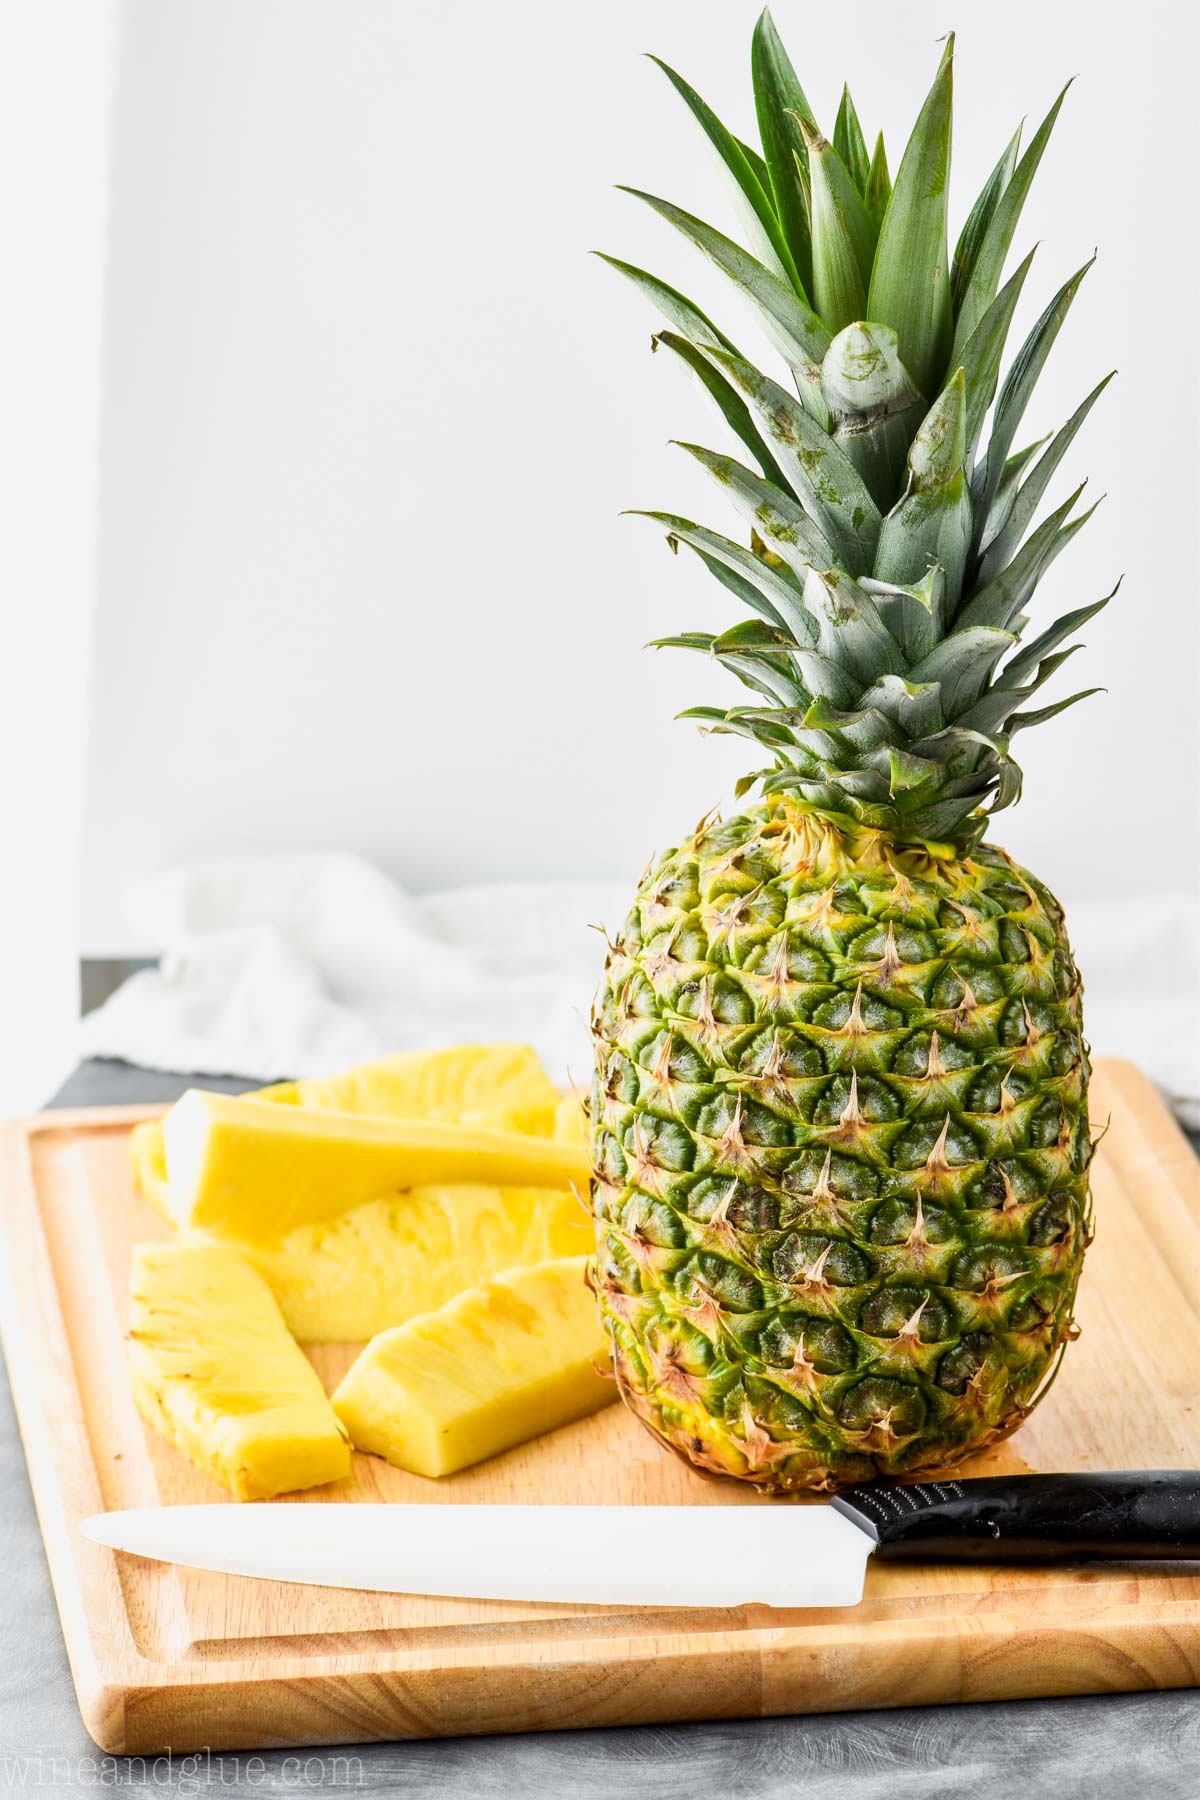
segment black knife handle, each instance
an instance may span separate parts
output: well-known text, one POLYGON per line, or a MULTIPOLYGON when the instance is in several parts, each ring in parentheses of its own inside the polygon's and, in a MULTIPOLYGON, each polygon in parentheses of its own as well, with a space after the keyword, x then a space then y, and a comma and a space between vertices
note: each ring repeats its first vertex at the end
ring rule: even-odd
POLYGON ((887 1559, 1045 1562, 1081 1559, 1200 1559, 1200 1471, 1155 1470, 931 1481, 915 1484, 872 1484, 849 1488, 832 1498, 832 1506, 877 1540, 876 1555, 887 1559))

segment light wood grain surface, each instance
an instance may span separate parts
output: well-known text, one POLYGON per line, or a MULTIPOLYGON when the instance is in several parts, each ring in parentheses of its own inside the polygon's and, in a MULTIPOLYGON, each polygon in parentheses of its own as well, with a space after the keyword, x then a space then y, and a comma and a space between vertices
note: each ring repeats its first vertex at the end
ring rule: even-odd
MULTIPOLYGON (((1029 1571, 883 1566, 871 1569, 864 1606, 852 1612, 786 1612, 758 1607, 723 1613, 662 1613, 435 1600, 254 1583, 119 1558, 79 1538, 78 1519, 95 1509, 224 1497, 143 1426, 132 1409, 122 1350, 129 1245, 165 1230, 131 1190, 125 1137, 140 1108, 45 1116, 8 1131, 3 1172, 4 1340, 83 1717, 99 1743, 118 1750, 296 1744, 830 1710, 1040 1694, 1067 1694, 1192 1685, 1200 1673, 1200 1575, 1155 1569, 1029 1571)), ((1200 1167, 1146 1082, 1126 1064, 1105 1064, 1097 1074, 1095 1118, 1112 1124, 1096 1166, 1097 1241, 1090 1255, 1079 1312, 1082 1331, 1052 1397, 1014 1440, 968 1471, 1200 1464, 1200 1314, 1200 1167)), ((353 1483, 312 1497, 353 1499, 680 1501, 761 1503, 751 1493, 688 1472, 616 1408, 445 1483, 433 1484, 359 1457, 353 1483)), ((325 1345, 312 1355, 330 1382, 352 1352, 325 1345)))

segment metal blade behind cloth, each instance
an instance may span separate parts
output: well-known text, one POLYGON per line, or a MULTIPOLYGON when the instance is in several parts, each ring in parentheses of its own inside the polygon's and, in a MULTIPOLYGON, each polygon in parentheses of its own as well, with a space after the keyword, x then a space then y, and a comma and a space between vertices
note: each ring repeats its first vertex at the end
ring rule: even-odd
POLYGON ((91 1540, 131 1554, 218 1572, 305 1584, 429 1595, 596 1605, 727 1608, 755 1602, 781 1608, 850 1606, 860 1602, 872 1539, 827 1505, 782 1503, 759 1506, 649 1506, 287 1503, 181 1506, 96 1514, 82 1528, 91 1540))

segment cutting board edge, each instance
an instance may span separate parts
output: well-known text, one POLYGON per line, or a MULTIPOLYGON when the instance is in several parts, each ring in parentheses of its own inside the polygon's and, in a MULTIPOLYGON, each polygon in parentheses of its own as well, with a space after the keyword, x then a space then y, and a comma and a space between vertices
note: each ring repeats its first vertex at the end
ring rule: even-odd
POLYGON ((99 1747, 110 1754, 244 1750, 722 1719, 737 1719, 1200 1686, 1200 1620, 1123 1619, 1081 1631, 999 1616, 949 1636, 945 1619, 901 1626, 859 1639, 849 1674, 846 1647, 831 1627, 811 1637, 771 1630, 739 1634, 733 1651, 722 1634, 694 1640, 595 1640, 555 1645, 553 1660, 529 1655, 500 1666, 482 1660, 420 1668, 421 1657, 330 1659, 343 1665, 333 1670, 274 1668, 270 1675, 232 1678, 216 1664, 197 1677, 195 1665, 159 1665, 152 1681, 100 1664, 78 1694, 84 1723, 99 1747), (624 1645, 620 1658, 600 1666, 594 1654, 607 1645, 624 1645), (720 1657, 721 1697, 712 1696, 713 1663, 720 1657))

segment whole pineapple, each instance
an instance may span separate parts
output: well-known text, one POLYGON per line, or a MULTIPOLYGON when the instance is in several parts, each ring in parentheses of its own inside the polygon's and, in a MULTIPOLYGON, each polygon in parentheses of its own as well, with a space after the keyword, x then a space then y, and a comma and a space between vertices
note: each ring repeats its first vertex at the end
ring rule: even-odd
POLYGON ((648 869, 608 962, 593 1016, 596 1064, 591 1110, 597 1250, 591 1271, 625 1401, 660 1439, 699 1466, 785 1492, 943 1466, 1011 1432, 1046 1389, 1072 1331, 1072 1306, 1089 1230, 1088 1062, 1077 977, 1059 906, 1044 886, 983 839, 989 814, 1019 798, 1012 737, 1084 696, 1028 706, 1103 601, 1071 612, 1021 643, 1036 582, 1088 517, 1072 517, 1078 491, 1036 526, 1038 504, 1104 381, 1050 441, 1013 451, 1025 405, 1085 271, 1056 294, 998 383, 1005 342, 1030 258, 1001 286, 1003 263, 1063 96, 1021 155, 1018 133, 1003 153, 948 257, 952 41, 891 183, 881 137, 870 157, 848 91, 830 144, 821 134, 768 12, 755 28, 752 63, 762 155, 730 134, 682 78, 662 65, 734 179, 755 254, 662 199, 638 195, 714 261, 759 316, 783 370, 761 373, 697 307, 650 273, 613 262, 658 305, 670 328, 656 338, 699 377, 750 460, 687 444, 749 525, 748 544, 661 512, 672 548, 687 544, 750 615, 718 636, 694 632, 661 641, 700 650, 752 689, 750 705, 691 711, 711 728, 748 737, 770 761, 739 785, 764 795, 732 818, 707 820, 648 869))

